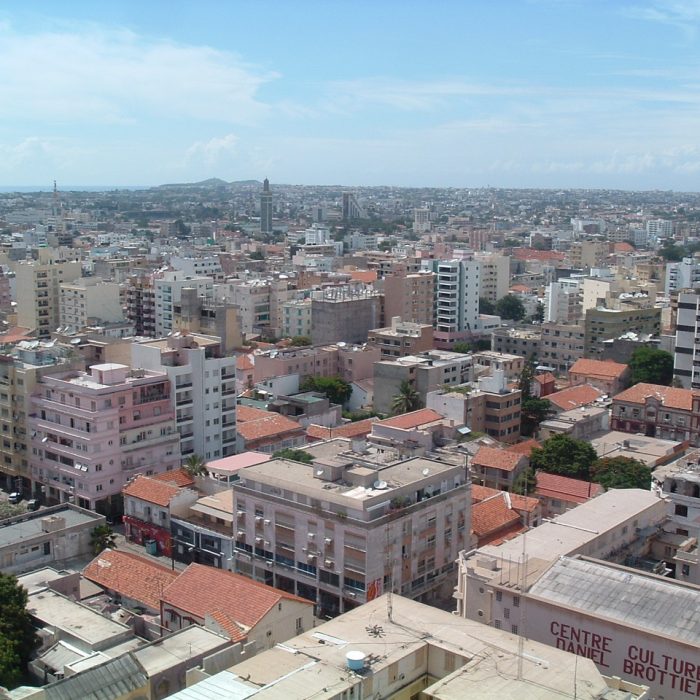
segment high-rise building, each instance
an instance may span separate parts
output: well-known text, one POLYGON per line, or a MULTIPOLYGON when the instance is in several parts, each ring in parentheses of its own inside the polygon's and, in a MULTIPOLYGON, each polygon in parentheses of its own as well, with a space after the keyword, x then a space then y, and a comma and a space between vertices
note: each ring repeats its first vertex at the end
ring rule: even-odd
POLYGON ((55 258, 49 250, 46 255, 42 255, 38 261, 20 262, 16 267, 17 322, 20 326, 36 330, 37 338, 49 338, 51 333, 60 325, 60 285, 65 282, 71 282, 81 277, 82 272, 81 263, 77 261, 68 262, 55 258))
POLYGON ((77 331, 89 325, 94 325, 100 323, 116 323, 124 320, 124 315, 120 300, 120 284, 105 282, 100 277, 87 277, 78 279, 73 282, 65 282, 60 284, 59 324, 64 330, 77 331))
POLYGON ((435 333, 434 338, 436 347, 448 349, 456 342, 468 340, 475 328, 479 313, 479 302, 481 263, 471 255, 465 254, 461 257, 450 260, 437 260, 427 261, 436 275, 434 295, 435 316, 434 321, 435 333))
POLYGON ((345 192, 343 195, 343 202, 342 211, 343 221, 349 221, 364 218, 365 214, 357 199, 353 193, 345 192))
POLYGON ((266 177, 263 183, 263 191, 260 196, 260 229, 262 234, 271 234, 273 230, 272 222, 273 218, 273 213, 272 194, 270 190, 269 180, 266 177))
POLYGON ((311 336, 314 344, 326 344, 341 341, 352 343, 361 343, 366 341, 369 331, 380 326, 383 320, 382 305, 382 297, 374 289, 367 287, 348 287, 329 288, 312 293, 312 323, 311 336))
POLYGON ((407 274, 401 273, 388 275, 381 281, 385 297, 385 318, 390 319, 398 315, 404 321, 422 324, 433 324, 434 316, 434 304, 435 274, 426 269, 419 272, 407 274))
POLYGON ((510 256, 505 256, 500 254, 486 253, 478 253, 474 256, 481 263, 480 287, 480 296, 494 303, 501 298, 507 295, 510 287, 510 256))
POLYGON ((158 337, 162 337, 175 330, 174 316, 176 307, 181 302, 182 290, 186 288, 196 288, 198 295, 213 297, 213 279, 209 277, 193 277, 179 271, 167 271, 159 278, 154 281, 155 293, 155 332, 158 337))
POLYGON ((679 380, 683 388, 691 389, 700 389, 700 342, 696 339, 700 338, 700 294, 689 292, 680 292, 678 296, 674 363, 674 377, 679 380))
POLYGON ((166 338, 132 344, 132 366, 164 373, 169 377, 173 390, 169 396, 171 409, 176 412, 177 426, 181 439, 181 451, 184 456, 195 454, 206 460, 216 459, 234 454, 237 442, 236 421, 236 392, 235 388, 236 356, 225 357, 221 351, 220 338, 184 332, 174 334, 166 338))
POLYGON ((693 258, 687 257, 679 262, 671 262, 666 264, 665 294, 670 295, 683 289, 694 289, 700 285, 700 260, 693 258))

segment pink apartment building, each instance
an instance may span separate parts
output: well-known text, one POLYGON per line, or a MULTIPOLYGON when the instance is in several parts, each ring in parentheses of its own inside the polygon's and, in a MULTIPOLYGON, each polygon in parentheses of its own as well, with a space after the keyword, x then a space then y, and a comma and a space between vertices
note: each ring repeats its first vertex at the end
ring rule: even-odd
POLYGON ((103 513, 121 513, 121 491, 128 480, 137 474, 151 475, 178 468, 181 460, 179 436, 176 429, 175 414, 170 401, 170 381, 165 373, 145 370, 132 370, 126 365, 109 363, 90 366, 88 372, 70 372, 43 377, 32 400, 28 426, 31 442, 30 469, 35 491, 42 491, 47 503, 65 502, 74 498, 76 505, 103 513))

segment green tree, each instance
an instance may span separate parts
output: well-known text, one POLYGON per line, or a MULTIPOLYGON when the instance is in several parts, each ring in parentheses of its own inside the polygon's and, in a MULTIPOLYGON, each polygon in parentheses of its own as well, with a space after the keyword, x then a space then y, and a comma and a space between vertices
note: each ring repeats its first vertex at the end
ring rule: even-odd
POLYGON ((314 391, 325 394, 331 403, 343 405, 349 400, 352 394, 352 386, 340 377, 307 377, 301 385, 301 391, 314 391))
POLYGON ((186 460, 182 466, 185 472, 192 477, 203 476, 207 476, 209 472, 206 467, 206 461, 200 456, 192 453, 186 460))
POLYGON ((674 357, 666 351, 646 346, 638 348, 633 352, 629 362, 631 372, 630 383, 635 384, 642 382, 667 386, 671 384, 673 377, 674 357))
POLYGON ((631 458, 621 456, 612 458, 602 458, 595 461, 590 468, 591 480, 602 485, 607 490, 613 488, 623 489, 628 488, 636 488, 648 490, 651 484, 651 469, 641 461, 631 458))
POLYGON ((310 464, 313 460, 313 456, 304 450, 291 448, 285 448, 274 453, 273 458, 289 459, 290 460, 310 464))
POLYGON ((94 528, 91 533, 91 544, 94 554, 98 554, 108 548, 112 549, 116 549, 116 537, 111 527, 107 523, 94 528))
POLYGON ((292 347, 310 346, 312 343, 311 339, 307 336, 293 336, 290 341, 289 345, 292 347))
POLYGON ((542 323, 544 320, 544 304, 538 302, 535 313, 531 317, 531 322, 537 322, 542 323))
POLYGON ((525 316, 525 308, 522 301, 516 296, 512 294, 508 294, 497 301, 495 307, 495 313, 503 319, 518 321, 522 320, 525 316))
POLYGON ((457 353, 468 354, 472 352, 472 348, 470 344, 464 341, 457 341, 452 347, 452 351, 457 353))
POLYGON ((495 308, 495 304, 488 299, 484 297, 479 297, 479 313, 489 315, 494 315, 496 312, 495 308))
POLYGON ((15 687, 21 680, 27 663, 33 652, 39 645, 39 640, 31 617, 26 609, 28 600, 27 591, 19 584, 14 576, 0 573, 0 642, 0 686, 9 687, 15 687))
POLYGON ((535 491, 537 479, 534 469, 528 468, 522 472, 515 480, 512 489, 513 493, 526 496, 534 492, 535 491))
POLYGON ((551 403, 546 399, 541 399, 534 397, 529 397, 521 402, 521 433, 523 436, 530 437, 534 435, 541 422, 547 419, 551 412, 551 403))
POLYGON ((666 240, 658 252, 663 259, 669 262, 678 262, 682 260, 686 253, 686 250, 681 246, 675 245, 672 240, 666 240))
POLYGON ((590 480, 590 467, 597 459, 597 455, 593 447, 585 441, 575 439, 563 434, 553 436, 545 441, 542 447, 533 449, 530 459, 530 463, 533 469, 585 480, 590 480))
POLYGON ((419 394, 409 381, 403 380, 400 385, 399 392, 393 398, 391 408, 394 415, 407 413, 421 408, 422 403, 419 394))
POLYGON ((265 256, 263 252, 259 251, 255 250, 257 251, 252 251, 249 255, 249 259, 251 260, 255 260, 259 261, 265 259, 265 256))

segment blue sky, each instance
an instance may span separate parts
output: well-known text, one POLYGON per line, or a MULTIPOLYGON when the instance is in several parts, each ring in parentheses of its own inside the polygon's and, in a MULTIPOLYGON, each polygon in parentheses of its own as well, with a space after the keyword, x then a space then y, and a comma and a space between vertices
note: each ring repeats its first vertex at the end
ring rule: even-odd
POLYGON ((6 0, 0 6, 0 186, 62 184, 150 185, 217 177, 229 180, 269 177, 273 183, 426 186, 571 187, 700 190, 700 0, 471 0, 237 1, 62 2, 6 0))

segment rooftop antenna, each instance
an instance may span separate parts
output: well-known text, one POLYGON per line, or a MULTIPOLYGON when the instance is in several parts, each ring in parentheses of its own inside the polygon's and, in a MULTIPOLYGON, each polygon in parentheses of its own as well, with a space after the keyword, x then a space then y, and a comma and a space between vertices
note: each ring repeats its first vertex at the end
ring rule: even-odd
POLYGON ((387 616, 389 621, 393 622, 392 616, 393 614, 393 602, 392 598, 393 588, 393 563, 391 559, 391 556, 389 528, 387 528, 386 535, 386 564, 388 581, 387 600, 387 616))

